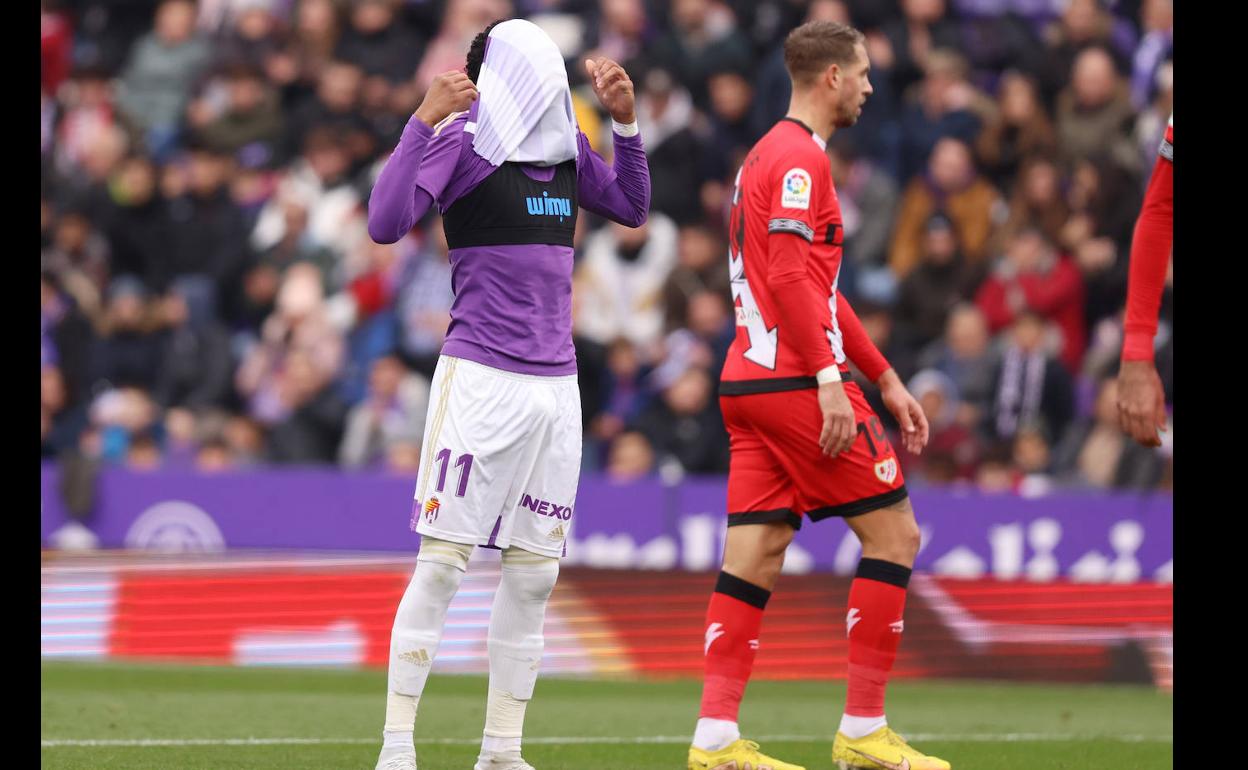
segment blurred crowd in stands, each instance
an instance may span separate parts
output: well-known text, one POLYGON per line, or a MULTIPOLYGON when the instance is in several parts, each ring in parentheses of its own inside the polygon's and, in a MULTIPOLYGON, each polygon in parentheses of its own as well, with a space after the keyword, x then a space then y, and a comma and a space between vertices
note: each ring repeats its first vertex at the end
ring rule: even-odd
MULTIPOLYGON (((907 481, 1039 493, 1054 485, 1150 489, 1170 486, 1172 430, 1159 451, 1139 448, 1116 428, 1115 383, 1133 223, 1172 106, 1172 0, 202 0, 43 0, 41 19, 41 431, 43 457, 143 468, 232 468, 269 463, 326 463, 416 475, 432 374, 453 301, 445 238, 434 215, 393 246, 372 244, 365 229, 370 186, 435 74, 462 67, 470 39, 494 19, 523 16, 546 28, 566 55, 580 127, 603 156, 611 154, 610 120, 597 109, 577 61, 600 54, 622 62, 634 81, 654 192, 649 222, 633 230, 582 213, 577 228, 574 317, 585 426, 584 468, 625 480, 655 472, 725 473, 729 450, 715 394, 719 371, 735 330, 727 267, 726 216, 734 174, 747 149, 785 113, 790 92, 780 46, 789 29, 816 17, 851 23, 866 33, 874 89, 857 126, 836 133, 827 147, 847 233, 840 286, 929 417, 933 435, 921 457, 901 453, 907 481)), ((1155 349, 1168 400, 1173 393, 1170 288, 1155 349)))

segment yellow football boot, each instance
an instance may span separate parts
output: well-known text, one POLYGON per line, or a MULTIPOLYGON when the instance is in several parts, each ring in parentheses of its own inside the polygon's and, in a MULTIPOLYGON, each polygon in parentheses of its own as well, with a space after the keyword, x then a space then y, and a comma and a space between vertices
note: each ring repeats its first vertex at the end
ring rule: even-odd
POLYGON ((715 751, 707 751, 694 747, 690 747, 688 762, 688 770, 805 770, 804 767, 780 761, 765 755, 759 751, 759 744, 753 741, 739 739, 722 749, 715 751))
POLYGON ((886 726, 860 739, 851 739, 838 731, 833 746, 832 759, 841 770, 951 770, 951 764, 943 759, 928 756, 908 745, 904 739, 886 726))

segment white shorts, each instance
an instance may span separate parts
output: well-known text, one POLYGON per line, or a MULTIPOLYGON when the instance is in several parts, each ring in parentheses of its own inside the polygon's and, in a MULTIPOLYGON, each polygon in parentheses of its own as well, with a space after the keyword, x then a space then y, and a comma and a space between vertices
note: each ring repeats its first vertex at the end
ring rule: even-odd
POLYGON ((439 358, 432 384, 412 516, 415 532, 454 542, 504 549, 514 545, 531 552, 556 557, 564 555, 578 485, 582 446, 581 406, 576 375, 552 376, 525 375, 496 369, 468 360, 444 355, 439 358))

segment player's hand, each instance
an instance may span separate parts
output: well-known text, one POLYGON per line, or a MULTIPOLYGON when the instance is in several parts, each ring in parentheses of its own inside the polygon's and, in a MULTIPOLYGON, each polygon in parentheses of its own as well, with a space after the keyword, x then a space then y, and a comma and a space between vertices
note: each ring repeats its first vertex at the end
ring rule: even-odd
POLYGON ((825 456, 834 456, 850 449, 857 437, 854 412, 846 394, 842 382, 824 383, 818 387, 818 400, 823 419, 819 445, 825 456))
POLYGON ((479 96, 475 85, 464 71, 449 71, 436 76, 433 80, 414 116, 432 128, 452 113, 466 110, 479 96))
POLYGON ((1153 363, 1148 361, 1127 361, 1122 364, 1117 382, 1118 392, 1117 402, 1120 428, 1142 445, 1148 447, 1157 447, 1161 445, 1159 431, 1165 431, 1166 419, 1164 392, 1160 378, 1153 363))
POLYGON ((918 455, 927 444, 929 437, 929 424, 924 412, 919 404, 900 381, 894 371, 890 369, 879 380, 882 401, 897 420, 902 430, 902 443, 910 453, 918 455))
POLYGON ((590 84, 598 100, 616 122, 623 124, 630 124, 636 120, 634 89, 633 83, 621 65, 606 57, 596 59, 590 58, 585 60, 585 66, 590 78, 590 84))

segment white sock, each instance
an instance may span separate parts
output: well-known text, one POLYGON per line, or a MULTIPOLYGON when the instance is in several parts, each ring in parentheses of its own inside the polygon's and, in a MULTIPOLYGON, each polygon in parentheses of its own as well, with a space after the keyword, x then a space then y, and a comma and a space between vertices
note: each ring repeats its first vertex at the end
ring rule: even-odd
POLYGON ((383 730, 383 751, 398 753, 404 753, 408 751, 414 752, 413 730, 399 731, 383 730))
POLYGON ((447 609, 462 580, 473 546, 460 544, 424 537, 415 570, 398 608, 392 630, 389 669, 385 733, 406 733, 410 743, 418 700, 423 691, 442 636, 447 609))
POLYGON ((493 603, 488 638, 488 652, 490 664, 489 692, 481 752, 519 751, 527 702, 532 698, 544 646, 543 629, 546 605, 558 576, 558 559, 540 555, 512 547, 502 554, 502 578, 493 603))
POLYGON ((484 735, 482 742, 482 754, 490 753, 495 754, 519 753, 521 746, 521 737, 500 737, 484 735))
POLYGON ((717 751, 740 739, 738 723, 733 721, 709 718, 698 718, 692 743, 694 747, 707 751, 717 751))
POLYGON ((852 739, 862 738, 886 726, 887 722, 884 715, 873 717, 852 716, 847 714, 843 714, 839 729, 841 733, 852 739))

